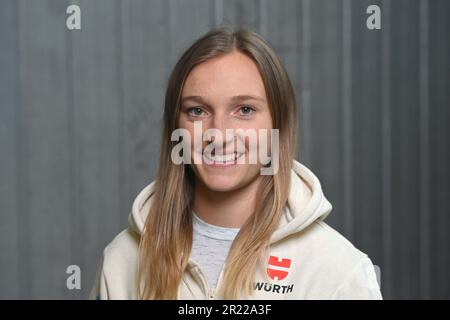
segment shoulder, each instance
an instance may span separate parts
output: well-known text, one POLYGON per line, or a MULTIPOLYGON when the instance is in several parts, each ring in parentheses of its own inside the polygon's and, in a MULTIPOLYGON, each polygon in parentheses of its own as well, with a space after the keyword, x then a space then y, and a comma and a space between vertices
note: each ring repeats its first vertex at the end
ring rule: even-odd
POLYGON ((118 234, 105 248, 103 252, 103 271, 105 275, 111 277, 120 276, 123 274, 128 274, 135 271, 139 244, 139 237, 132 229, 128 228, 118 234))
POLYGON ((131 228, 127 228, 119 233, 105 248, 103 254, 105 259, 106 258, 109 260, 114 260, 117 262, 121 260, 127 260, 133 256, 137 254, 139 243, 139 237, 131 228))
POLYGON ((295 249, 304 262, 304 271, 313 277, 317 277, 321 281, 315 282, 319 285, 318 292, 328 292, 329 296, 334 298, 365 299, 380 298, 381 296, 376 279, 375 269, 371 260, 368 255, 357 248, 347 239, 336 230, 321 220, 317 220, 297 235, 295 249))
POLYGON ((305 240, 309 240, 308 245, 313 247, 320 257, 331 260, 331 262, 335 261, 346 267, 350 267, 358 262, 362 259, 367 257, 367 255, 354 246, 351 242, 340 233, 322 220, 317 220, 302 232, 302 236, 305 240))
POLYGON ((99 299, 136 299, 136 294, 135 285, 137 262, 137 257, 139 242, 139 236, 132 229, 128 228, 119 233, 105 248, 103 251, 102 263, 91 293, 91 297, 99 299))

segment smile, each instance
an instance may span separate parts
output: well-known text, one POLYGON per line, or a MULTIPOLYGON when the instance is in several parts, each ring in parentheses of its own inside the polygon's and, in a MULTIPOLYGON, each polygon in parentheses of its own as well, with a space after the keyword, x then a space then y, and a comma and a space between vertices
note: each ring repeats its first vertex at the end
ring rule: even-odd
POLYGON ((228 154, 223 155, 217 154, 212 155, 207 152, 203 154, 205 161, 206 159, 205 163, 206 165, 227 166, 237 164, 238 160, 245 154, 243 153, 238 153, 236 152, 228 154))

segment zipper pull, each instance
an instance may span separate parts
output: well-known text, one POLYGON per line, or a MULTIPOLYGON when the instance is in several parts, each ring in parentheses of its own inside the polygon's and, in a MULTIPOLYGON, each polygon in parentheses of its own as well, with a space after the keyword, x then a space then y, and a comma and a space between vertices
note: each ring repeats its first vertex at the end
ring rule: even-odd
POLYGON ((209 297, 210 299, 214 299, 215 291, 215 289, 214 288, 210 288, 209 293, 209 297))

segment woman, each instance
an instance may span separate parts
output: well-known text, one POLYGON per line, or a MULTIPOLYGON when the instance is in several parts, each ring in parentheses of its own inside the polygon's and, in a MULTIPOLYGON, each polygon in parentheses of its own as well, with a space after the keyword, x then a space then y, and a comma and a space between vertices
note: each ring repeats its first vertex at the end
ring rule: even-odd
POLYGON ((159 168, 156 180, 141 191, 133 203, 129 228, 120 233, 104 250, 102 265, 90 297, 103 299, 382 299, 371 260, 337 232, 322 221, 333 208, 323 195, 319 181, 311 171, 293 159, 297 126, 296 103, 292 86, 281 61, 263 38, 252 31, 218 28, 198 39, 181 57, 170 76, 165 98, 164 123, 159 168), (265 148, 269 150, 270 162, 249 161, 255 153, 265 148), (271 132, 267 141, 258 136, 255 149, 251 135, 242 135, 242 132, 271 132), (179 136, 183 136, 183 148, 179 149, 179 136), (272 166, 269 174, 262 171, 272 166))

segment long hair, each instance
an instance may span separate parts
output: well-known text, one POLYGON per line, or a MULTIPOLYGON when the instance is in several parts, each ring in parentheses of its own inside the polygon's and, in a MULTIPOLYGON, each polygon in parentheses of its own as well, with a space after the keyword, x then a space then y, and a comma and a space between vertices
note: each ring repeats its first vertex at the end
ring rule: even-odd
POLYGON ((295 95, 287 73, 281 61, 269 44, 257 33, 244 29, 235 30, 230 27, 219 27, 208 32, 191 45, 180 58, 169 77, 166 91, 163 124, 163 130, 159 166, 151 200, 152 204, 147 216, 140 241, 136 284, 139 299, 177 299, 179 286, 190 257, 193 236, 192 213, 195 179, 192 169, 186 164, 174 164, 171 160, 171 151, 176 142, 170 141, 171 134, 177 127, 182 89, 189 72, 197 65, 210 59, 230 53, 236 50, 245 54, 254 61, 262 77, 272 118, 272 127, 279 130, 279 152, 280 156, 278 172, 274 175, 263 176, 258 191, 258 202, 254 211, 241 228, 232 244, 226 261, 221 289, 218 293, 223 299, 241 299, 243 294, 251 295, 253 278, 258 266, 266 256, 271 235, 275 231, 287 201, 290 185, 290 175, 295 149, 297 122, 295 95))

